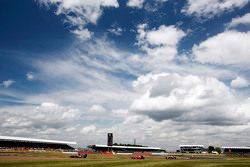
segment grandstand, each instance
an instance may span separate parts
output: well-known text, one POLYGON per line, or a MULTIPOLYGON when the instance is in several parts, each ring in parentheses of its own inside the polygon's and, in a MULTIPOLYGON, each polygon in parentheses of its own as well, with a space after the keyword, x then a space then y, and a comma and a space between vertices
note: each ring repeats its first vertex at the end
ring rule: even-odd
POLYGON ((139 147, 133 146, 119 146, 115 145, 111 146, 105 145, 93 145, 88 147, 92 149, 96 151, 94 152, 107 152, 112 151, 118 153, 129 153, 142 152, 159 153, 166 153, 166 150, 156 147, 151 147, 143 146, 139 147))
POLYGON ((0 149, 11 149, 30 150, 73 150, 75 149, 71 146, 78 144, 75 142, 63 141, 53 140, 35 139, 31 138, 17 137, 4 136, 0 136, 0 149))
POLYGON ((246 154, 250 154, 250 147, 222 147, 222 149, 225 154, 228 154, 233 153, 231 154, 235 153, 246 154))
POLYGON ((113 145, 113 133, 108 133, 107 138, 107 145, 91 145, 87 147, 90 148, 94 150, 94 152, 98 152, 100 153, 107 152, 124 153, 147 153, 166 153, 166 150, 156 147, 151 147, 139 145, 133 144, 120 144, 114 143, 113 145))

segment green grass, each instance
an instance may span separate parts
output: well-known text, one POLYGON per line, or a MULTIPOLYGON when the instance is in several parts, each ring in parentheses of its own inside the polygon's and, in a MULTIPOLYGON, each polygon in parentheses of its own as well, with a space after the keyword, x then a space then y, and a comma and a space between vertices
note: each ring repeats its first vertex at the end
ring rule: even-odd
POLYGON ((131 160, 129 156, 125 155, 121 156, 121 155, 117 156, 111 155, 89 155, 87 159, 72 159, 68 158, 69 155, 54 153, 47 154, 45 153, 19 153, 15 154, 7 154, 11 156, 0 156, 0 167, 250 167, 250 158, 244 158, 240 159, 238 158, 231 158, 229 159, 225 158, 209 160, 165 160, 164 157, 154 156, 146 156, 146 160, 131 160))
POLYGON ((122 160, 118 161, 110 160, 63 160, 49 161, 45 160, 47 161, 23 161, 9 162, 5 163, 1 162, 0 165, 2 167, 249 167, 250 165, 250 160, 222 160, 218 161, 195 160, 190 161, 190 160, 185 161, 179 160, 174 161, 160 160, 132 160, 122 160))

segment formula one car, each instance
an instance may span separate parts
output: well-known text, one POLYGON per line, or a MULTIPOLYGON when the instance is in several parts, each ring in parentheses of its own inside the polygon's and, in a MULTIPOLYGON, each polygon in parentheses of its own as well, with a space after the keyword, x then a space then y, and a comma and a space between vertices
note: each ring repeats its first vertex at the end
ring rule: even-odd
POLYGON ((136 155, 130 158, 134 159, 145 159, 144 156, 140 155, 136 155))
POLYGON ((74 154, 76 155, 71 155, 70 158, 87 158, 87 154, 74 154))
POLYGON ((166 159, 171 160, 178 159, 174 156, 167 156, 166 159))

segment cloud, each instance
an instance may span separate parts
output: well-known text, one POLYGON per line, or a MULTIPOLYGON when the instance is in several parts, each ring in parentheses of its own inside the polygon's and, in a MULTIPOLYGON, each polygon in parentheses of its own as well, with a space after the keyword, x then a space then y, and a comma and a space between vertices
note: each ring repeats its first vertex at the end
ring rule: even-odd
POLYGON ((185 33, 174 26, 171 26, 161 25, 159 28, 150 30, 146 30, 147 25, 143 24, 138 26, 138 32, 139 34, 138 39, 138 43, 141 44, 146 44, 154 46, 166 45, 167 46, 176 46, 179 42, 185 35, 185 33))
POLYGON ((81 43, 65 54, 65 56, 60 58, 61 59, 52 58, 48 60, 38 60, 33 62, 33 67, 38 71, 36 75, 45 82, 46 83, 51 82, 49 83, 55 82, 64 83, 58 85, 71 85, 68 87, 72 87, 72 85, 79 85, 81 89, 88 87, 94 87, 95 84, 98 87, 105 87, 104 85, 110 86, 109 82, 114 81, 117 85, 121 78, 117 77, 118 74, 122 74, 126 80, 126 76, 131 76, 136 75, 140 71, 139 67, 135 64, 129 62, 130 53, 126 51, 117 49, 112 41, 106 41, 106 39, 97 39, 93 41, 86 43, 81 43))
POLYGON ((177 46, 181 39, 186 35, 183 31, 179 29, 174 26, 170 26, 162 25, 156 29, 155 28, 151 30, 147 30, 147 26, 146 24, 142 24, 138 26, 137 33, 138 33, 137 38, 137 44, 140 48, 143 51, 147 53, 146 59, 148 59, 143 62, 147 63, 147 62, 152 64, 155 66, 161 66, 158 64, 162 64, 167 63, 173 60, 177 54, 177 46))
POLYGON ((128 0, 127 5, 127 6, 131 7, 142 8, 144 3, 144 0, 128 0))
POLYGON ((102 113, 106 112, 106 110, 103 106, 96 104, 94 105, 92 105, 89 110, 90 112, 95 113, 102 113))
POLYGON ((144 7, 145 10, 152 12, 156 11, 159 7, 161 7, 162 4, 168 0, 153 0, 149 1, 145 0, 128 0, 127 2, 127 6, 133 8, 138 8, 140 9, 144 7))
POLYGON ((93 34, 93 33, 88 30, 89 29, 80 28, 78 29, 72 30, 71 32, 76 35, 77 35, 79 39, 83 40, 87 40, 90 39, 93 34))
MULTIPOLYGON (((23 94, 25 101, 36 104, 46 101, 51 101, 54 103, 71 105, 78 108, 82 111, 86 111, 82 114, 92 120, 96 119, 101 115, 96 111, 111 111, 119 106, 122 108, 129 105, 132 100, 135 93, 131 89, 130 83, 131 78, 127 79, 127 76, 132 77, 129 75, 140 73, 133 67, 137 64, 130 65, 127 59, 129 55, 126 51, 117 49, 111 41, 107 41, 103 39, 99 39, 94 41, 90 41, 87 43, 79 41, 79 45, 64 53, 65 57, 56 58, 53 56, 49 59, 37 59, 32 62, 32 67, 36 72, 36 76, 44 87, 48 88, 49 92, 44 92, 34 95, 23 94), (91 110, 95 112, 86 112, 91 110)), ((106 116, 108 114, 102 114, 106 116)))
POLYGON ((26 74, 26 79, 30 81, 34 80, 35 78, 34 74, 32 73, 34 72, 29 72, 27 73, 26 74))
MULTIPOLYGON (((131 88, 131 83, 136 76, 139 76, 149 69, 153 71, 160 68, 158 64, 153 64, 154 62, 149 60, 154 59, 148 55, 138 55, 138 61, 131 60, 131 53, 118 49, 113 45, 112 41, 100 40, 99 39, 94 42, 85 43, 65 54, 65 57, 42 60, 37 60, 31 63, 36 71, 36 75, 45 87, 50 89, 49 93, 46 92, 38 95, 25 97, 26 101, 37 104, 49 100, 61 104, 65 103, 81 107, 81 110, 85 111, 89 111, 89 106, 93 106, 93 104, 100 104, 105 107, 106 110, 113 110, 117 107, 122 108, 126 108, 133 100, 137 92, 134 92, 131 88), (56 89, 51 89, 51 85, 56 85, 56 89), (157 68, 150 68, 154 65, 157 68), (131 79, 131 74, 134 77, 131 79)), ((166 72, 177 72, 185 74, 191 74, 214 76, 221 78, 231 79, 237 76, 233 72, 216 68, 214 69, 206 66, 187 64, 177 65, 173 63, 169 64, 159 61, 166 72)))
MULTIPOLYGON (((151 82, 154 81, 158 80, 158 78, 167 76, 170 74, 166 73, 155 74, 150 73, 146 75, 143 75, 137 78, 138 79, 133 82, 133 87, 143 86, 146 85, 151 82)), ((149 88, 148 86, 147 88, 149 88)))
POLYGON ((35 107, 33 106, 19 107, 3 108, 0 110, 1 116, 1 121, 0 125, 1 129, 8 129, 12 131, 14 133, 16 130, 21 129, 28 129, 28 131, 35 133, 35 132, 40 131, 52 129, 63 129, 63 128, 68 126, 74 121, 78 120, 80 114, 78 110, 74 108, 71 107, 61 106, 57 104, 48 102, 45 102, 35 107))
POLYGON ((218 125, 225 125, 246 124, 249 120, 248 111, 239 110, 240 107, 247 105, 239 102, 232 91, 222 82, 212 77, 206 77, 191 75, 167 74, 163 73, 154 75, 150 74, 151 78, 145 82, 145 80, 138 80, 136 89, 141 89, 140 83, 143 85, 149 85, 142 96, 134 100, 131 106, 131 110, 139 114, 146 115, 157 121, 168 120, 185 123, 192 122, 195 124, 218 125))
POLYGON ((10 80, 6 80, 2 82, 2 85, 5 87, 3 88, 7 88, 14 84, 16 82, 14 80, 8 79, 10 80))
POLYGON ((120 36, 121 36, 123 31, 121 27, 115 27, 117 28, 108 29, 108 33, 109 32, 115 35, 120 36))
POLYGON ((86 27, 87 23, 97 24, 97 20, 99 19, 102 14, 103 10, 103 8, 111 7, 115 7, 115 8, 119 7, 119 3, 115 0, 63 0, 39 0, 40 4, 47 6, 47 7, 51 6, 55 6, 56 8, 56 14, 65 16, 65 23, 68 23, 71 27, 71 32, 77 35, 80 39, 85 40, 90 39, 90 38, 93 33, 89 31, 86 27))
POLYGON ((38 113, 34 116, 33 115, 33 120, 35 117, 35 119, 43 122, 47 122, 51 123, 52 121, 52 120, 65 123, 72 121, 78 118, 80 113, 79 112, 78 110, 73 108, 61 106, 60 105, 48 102, 44 102, 33 111, 34 113, 38 113))
POLYGON ((195 45, 192 49, 195 60, 196 60, 202 63, 218 64, 229 65, 245 65, 245 66, 250 64, 250 56, 248 53, 248 51, 250 47, 250 32, 225 31, 225 32, 219 34, 215 36, 211 37, 197 45, 195 45))
POLYGON ((232 20, 228 25, 229 28, 237 27, 239 25, 250 25, 250 13, 245 14, 244 16, 236 18, 233 18, 232 20))
POLYGON ((80 132, 83 134, 87 135, 91 135, 89 134, 96 132, 97 130, 96 126, 92 125, 84 127, 83 127, 80 132))
POLYGON ((159 11, 159 9, 164 7, 164 3, 168 1, 169 0, 152 0, 150 1, 145 1, 144 5, 143 5, 145 10, 148 12, 155 12, 159 11))
POLYGON ((196 15, 200 17, 209 18, 227 11, 230 11, 236 8, 241 8, 243 7, 250 2, 250 0, 187 0, 187 4, 183 10, 182 11, 189 15, 195 14, 196 15))
POLYGON ((114 110, 112 111, 112 115, 113 115, 117 117, 122 117, 123 118, 129 116, 129 111, 126 109, 116 109, 118 110, 114 110))
MULTIPOLYGON (((13 106, 0 109, 0 125, 1 133, 13 135, 32 136, 72 140, 78 141, 81 146, 85 145, 105 142, 107 132, 113 132, 118 143, 128 143, 137 138, 138 143, 155 146, 161 146, 168 149, 181 143, 203 143, 210 141, 223 144, 230 143, 229 139, 236 141, 238 136, 242 138, 238 143, 243 145, 249 141, 249 116, 248 112, 250 103, 246 98, 237 95, 237 89, 232 89, 221 81, 234 79, 238 75, 237 72, 220 66, 213 66, 192 62, 188 58, 177 64, 173 62, 179 57, 177 47, 186 34, 183 30, 175 26, 162 25, 151 29, 146 25, 138 26, 137 44, 142 52, 133 53, 126 50, 117 49, 115 42, 110 39, 101 38, 88 41, 75 41, 69 52, 65 52, 58 58, 56 54, 46 59, 35 59, 32 63, 28 62, 36 72, 34 77, 39 78, 39 84, 47 91, 31 94, 15 92, 15 97, 21 97, 23 101, 41 105, 33 106, 22 105, 17 107, 13 106), (147 72, 152 72, 147 75, 141 76, 147 72), (83 134, 85 140, 81 140, 83 134), (133 79, 139 76, 137 80, 133 79)), ((94 6, 101 1, 68 1, 51 0, 48 4, 55 7, 57 14, 64 15, 65 20, 70 26, 71 32, 76 34, 83 39, 91 39, 93 33, 87 28, 87 24, 96 24, 106 6, 102 4, 94 10, 84 10, 89 6, 94 6), (74 5, 70 3, 85 3, 84 7, 74 5), (82 14, 82 12, 96 13, 92 15, 82 14)), ((119 27, 111 27, 110 32, 120 34, 119 27)), ((143 8, 149 2, 145 1, 143 8)), ((12 90, 4 89, 8 93, 12 90)), ((151 1, 155 4, 160 1, 151 1)))
POLYGON ((231 86, 231 87, 236 88, 241 88, 248 87, 250 84, 250 82, 246 79, 238 76, 238 77, 233 80, 232 79, 231 86))
MULTIPOLYGON (((152 99, 162 95, 160 89, 165 90, 164 84, 169 82, 170 79, 159 85, 159 90, 156 90, 156 84, 171 74, 167 73, 151 73, 151 76, 147 75, 141 76, 146 71, 153 71, 157 68, 151 68, 155 62, 149 61, 155 59, 146 52, 136 54, 138 59, 133 59, 133 53, 116 48, 113 41, 105 38, 86 42, 78 41, 77 46, 71 47, 70 51, 64 53, 60 58, 53 56, 49 59, 37 59, 32 62, 33 67, 39 80, 49 91, 40 93, 35 95, 26 94, 22 95, 25 101, 42 104, 46 101, 53 103, 36 106, 40 109, 35 109, 36 107, 27 108, 22 106, 17 109, 9 108, 4 110, 1 115, 5 115, 4 119, 15 117, 11 120, 13 127, 21 124, 20 128, 9 128, 7 125, 0 129, 2 133, 9 134, 24 135, 28 136, 35 135, 42 137, 76 140, 79 144, 84 145, 99 143, 105 143, 106 135, 107 132, 114 132, 116 142, 127 143, 134 140, 132 139, 137 137, 138 143, 147 144, 154 146, 161 146, 169 148, 169 145, 177 145, 181 142, 191 142, 196 141, 194 137, 203 136, 208 139, 217 132, 219 134, 216 140, 224 141, 224 137, 229 133, 235 134, 239 132, 243 134, 247 132, 246 119, 241 121, 240 125, 237 114, 231 118, 225 117, 222 111, 218 111, 218 115, 214 114, 215 110, 210 108, 203 112, 212 114, 202 117, 202 113, 197 110, 175 117, 160 119, 156 116, 153 116, 139 112, 132 112, 129 108, 132 103, 139 99, 148 91, 154 88, 154 97, 148 97, 152 99), (37 119, 25 118, 23 115, 27 114, 33 116, 30 111, 36 110, 40 111, 47 106, 58 108, 55 105, 64 110, 74 109, 79 112, 76 117, 62 121, 58 123, 57 116, 52 116, 56 124, 51 124, 52 120, 47 121, 37 124, 37 119), (23 113, 18 118, 23 119, 18 121, 16 116, 8 116, 11 110, 15 113, 23 113), (132 83, 136 76, 140 76, 134 83, 135 89, 131 88, 132 83), (231 125, 230 128, 225 127, 223 132, 222 128, 217 128, 222 125, 231 125), (233 126, 232 119, 234 119, 237 126, 233 126), (103 110, 103 107, 107 112, 94 112, 103 110), (84 141, 80 140, 84 134, 84 141), (166 144, 166 139, 171 141, 166 144), (27 123, 22 125, 21 122, 27 123), (215 115, 214 119, 211 118, 215 115)), ((180 81, 191 73, 199 74, 198 78, 203 75, 216 76, 234 78, 231 71, 215 68, 211 68, 206 65, 186 64, 178 65, 174 63, 168 63, 159 61, 166 69, 158 71, 176 71, 180 72, 180 81)), ((161 38, 160 32, 169 26, 163 26, 164 28, 143 29, 146 35, 142 38, 145 43, 141 43, 140 47, 146 46, 154 48, 166 46, 174 48, 179 44, 180 37, 171 37, 171 41, 161 38)), ((246 112, 247 104, 236 113, 242 112, 242 118, 246 112)), ((48 117, 50 112, 41 112, 48 117)), ((225 109, 223 105, 217 109, 225 109)), ((180 30, 176 27, 173 27, 176 31, 180 30)), ((213 85, 210 82, 206 85, 213 85)), ((182 88, 188 91, 188 88, 182 88)), ((221 97, 225 97, 224 93, 221 97)), ((156 67, 160 64, 155 64, 156 67)))
POLYGON ((249 129, 249 125, 225 126, 221 126, 202 124, 196 124, 196 122, 191 122, 187 123, 187 121, 177 122, 170 120, 164 120, 160 122, 152 119, 144 115, 136 115, 129 112, 129 115, 125 116, 123 121, 113 125, 112 127, 99 129, 96 133, 103 133, 103 137, 108 132, 113 132, 115 142, 128 143, 132 143, 134 138, 136 138, 138 143, 145 145, 156 146, 162 147, 168 150, 176 150, 179 144, 184 144, 193 143, 209 145, 223 145, 230 144, 234 140, 238 141, 239 137, 244 139, 240 142, 244 145, 248 143, 249 135, 248 137, 247 133, 249 129), (206 142, 209 140, 211 142, 206 142))

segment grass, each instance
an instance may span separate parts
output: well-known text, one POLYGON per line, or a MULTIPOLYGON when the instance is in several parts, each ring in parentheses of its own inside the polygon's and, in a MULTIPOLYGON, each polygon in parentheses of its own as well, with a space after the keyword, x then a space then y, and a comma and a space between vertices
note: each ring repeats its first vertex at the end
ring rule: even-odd
POLYGON ((193 161, 195 160, 190 161, 176 160, 177 161, 157 160, 142 160, 144 161, 136 160, 130 161, 122 160, 117 161, 103 160, 99 161, 93 160, 65 160, 47 161, 43 160, 45 161, 18 161, 14 162, 0 163, 0 166, 7 167, 30 167, 28 166, 37 167, 249 167, 250 165, 250 161, 248 160, 232 160, 228 161, 224 160, 220 161, 216 160, 217 161, 209 161, 201 160, 193 161))
POLYGON ((20 153, 16 154, 9 154, 4 156, 0 156, 0 167, 250 167, 250 158, 241 159, 237 158, 233 158, 227 159, 228 158, 205 160, 165 160, 164 157, 152 156, 147 156, 145 160, 131 160, 129 156, 124 156, 118 155, 120 156, 106 155, 89 155, 87 159, 72 159, 68 158, 68 155, 53 153, 48 154, 44 153, 20 153))

